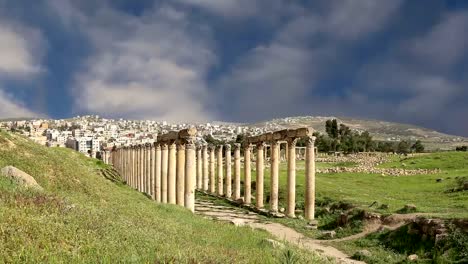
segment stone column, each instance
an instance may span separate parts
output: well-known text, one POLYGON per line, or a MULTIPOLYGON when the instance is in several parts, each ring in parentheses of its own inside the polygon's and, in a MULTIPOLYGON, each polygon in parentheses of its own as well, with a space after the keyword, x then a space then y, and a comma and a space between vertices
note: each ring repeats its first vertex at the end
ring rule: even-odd
POLYGON ((258 144, 257 145, 257 150, 256 171, 256 207, 260 209, 264 207, 264 201, 263 203, 264 195, 264 154, 265 144, 266 143, 262 142, 258 144))
POLYGON ((156 202, 161 202, 161 145, 158 143, 156 143, 155 146, 155 169, 154 167, 155 173, 155 188, 154 192, 155 194, 155 198, 156 202))
POLYGON ((288 155, 288 165, 287 188, 287 204, 286 215, 289 217, 295 217, 295 202, 296 168, 296 152, 295 154, 296 148, 297 138, 292 138, 288 140, 288 147, 287 151, 288 155))
POLYGON ((215 146, 210 145, 209 148, 209 153, 210 157, 209 164, 209 186, 210 192, 214 194, 216 190, 215 179, 215 146))
POLYGON ((305 178, 306 182, 305 187, 305 219, 309 220, 313 220, 315 217, 314 210, 315 212, 315 151, 314 149, 315 137, 308 137, 306 143, 306 157, 305 178))
POLYGON ((203 185, 203 177, 202 158, 202 150, 201 146, 198 146, 196 149, 196 188, 200 190, 202 189, 203 185))
POLYGON ((145 192, 150 196, 152 196, 151 189, 151 150, 148 144, 145 145, 146 159, 145 169, 146 173, 146 185, 145 192))
POLYGON ((140 180, 141 178, 140 192, 145 192, 145 149, 144 145, 140 145, 140 180))
POLYGON ((232 177, 231 150, 231 146, 230 144, 226 144, 225 147, 225 174, 226 180, 225 187, 226 185, 225 191, 225 195, 227 198, 231 198, 232 194, 232 177))
POLYGON ((167 203, 167 196, 168 188, 167 190, 168 176, 168 144, 164 143, 161 146, 161 199, 162 203, 167 203))
POLYGON ((273 212, 278 212, 278 208, 279 188, 279 159, 280 146, 278 142, 274 140, 271 144, 271 154, 270 163, 271 167, 270 190, 270 210, 273 212))
POLYGON ((132 145, 132 177, 131 182, 132 180, 131 186, 134 190, 136 187, 136 161, 137 163, 136 156, 136 150, 135 146, 132 145))
POLYGON ((137 191, 141 191, 141 147, 139 144, 137 147, 137 184, 136 189, 137 191))
POLYGON ((147 168, 147 154, 148 154, 147 150, 146 145, 142 145, 142 154, 143 152, 142 159, 142 173, 143 179, 142 192, 147 194, 148 181, 147 168))
POLYGON ((150 194, 152 199, 155 200, 155 149, 153 145, 151 145, 149 146, 150 156, 150 189, 149 187, 150 194))
POLYGON ((168 181, 167 194, 168 198, 167 199, 169 204, 176 204, 176 146, 175 142, 171 142, 171 144, 169 144, 168 165, 168 181))
POLYGON ((176 199, 177 205, 184 206, 184 202, 185 190, 184 192, 185 184, 185 168, 186 150, 186 146, 182 142, 178 144, 177 145, 177 152, 176 185, 176 199))
POLYGON ((241 157, 240 153, 241 145, 242 144, 236 143, 234 145, 234 198, 235 200, 240 199, 240 194, 241 186, 240 181, 241 183, 241 157))
POLYGON ((221 196, 224 194, 223 187, 224 176, 223 175, 223 146, 221 145, 220 144, 217 148, 217 177, 218 183, 217 194, 221 196))
POLYGON ((247 143, 244 147, 244 198, 244 203, 247 204, 251 204, 251 145, 247 143))
POLYGON ((202 157, 203 163, 202 161, 203 179, 203 189, 204 191, 208 191, 209 187, 209 172, 208 153, 208 148, 206 144, 205 143, 202 147, 202 157))
POLYGON ((195 211, 195 190, 196 182, 195 184, 196 176, 196 166, 195 161, 196 155, 194 139, 192 138, 187 139, 186 148, 185 171, 185 198, 184 202, 186 208, 193 212, 195 211))

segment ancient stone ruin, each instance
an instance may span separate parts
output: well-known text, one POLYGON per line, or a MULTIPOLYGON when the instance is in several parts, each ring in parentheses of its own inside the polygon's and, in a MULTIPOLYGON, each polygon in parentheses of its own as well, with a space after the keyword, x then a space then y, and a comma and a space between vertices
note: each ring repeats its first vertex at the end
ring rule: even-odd
POLYGON ((243 145, 236 143, 232 145, 209 145, 195 142, 197 130, 192 128, 179 131, 174 131, 158 136, 157 143, 119 148, 111 152, 103 152, 103 160, 117 169, 129 186, 152 197, 156 202, 181 205, 194 212, 196 189, 218 196, 241 201, 246 205, 250 205, 252 201, 252 187, 251 170, 254 157, 257 177, 254 187, 256 191, 255 204, 256 209, 263 209, 265 200, 264 193, 264 178, 265 160, 269 161, 271 180, 269 206, 272 213, 278 213, 280 145, 286 143, 286 158, 288 163, 287 186, 287 199, 286 216, 295 218, 296 192, 296 142, 302 138, 306 138, 306 145, 303 156, 306 162, 305 169, 305 218, 309 220, 314 219, 315 202, 315 139, 312 135, 312 130, 306 128, 288 129, 247 138, 243 145), (243 167, 245 180, 241 181, 241 171, 243 167))

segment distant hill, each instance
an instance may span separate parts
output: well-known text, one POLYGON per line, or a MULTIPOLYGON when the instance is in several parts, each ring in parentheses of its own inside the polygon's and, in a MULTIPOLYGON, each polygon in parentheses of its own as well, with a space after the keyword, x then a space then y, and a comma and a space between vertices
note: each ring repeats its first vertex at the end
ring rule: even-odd
POLYGON ((325 124, 326 120, 337 118, 338 122, 346 125, 356 131, 368 131, 376 140, 392 141, 409 140, 413 141, 420 140, 425 144, 427 149, 432 150, 440 149, 441 150, 447 150, 454 149, 455 146, 464 145, 468 145, 468 138, 446 134, 429 129, 413 125, 382 121, 342 117, 336 117, 305 116, 301 117, 293 117, 274 119, 269 121, 252 124, 249 126, 258 127, 273 127, 282 128, 311 127, 315 130, 321 133, 325 133, 325 124))

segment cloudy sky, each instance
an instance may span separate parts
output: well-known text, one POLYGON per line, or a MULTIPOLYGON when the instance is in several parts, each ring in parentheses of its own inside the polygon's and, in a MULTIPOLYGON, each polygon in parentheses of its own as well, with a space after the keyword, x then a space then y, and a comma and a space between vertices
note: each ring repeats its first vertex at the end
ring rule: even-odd
POLYGON ((261 0, 103 0, 99 1, 47 0, 0 0, 0 117, 44 116, 62 118, 82 114, 98 114, 102 116, 175 121, 205 121, 214 120, 250 122, 295 115, 349 116, 411 123, 454 134, 468 136, 468 1, 416 0, 325 0, 321 1, 261 0))

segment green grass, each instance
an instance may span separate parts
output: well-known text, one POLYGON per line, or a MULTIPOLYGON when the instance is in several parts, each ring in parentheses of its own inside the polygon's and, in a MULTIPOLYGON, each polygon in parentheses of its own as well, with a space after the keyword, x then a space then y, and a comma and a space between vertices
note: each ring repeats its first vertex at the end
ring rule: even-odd
MULTIPOLYGON (((316 174, 316 190, 317 204, 329 200, 333 202, 343 201, 351 203, 360 208, 385 214, 396 213, 407 204, 416 204, 418 212, 427 213, 447 218, 468 218, 468 192, 446 192, 456 186, 456 177, 468 176, 468 153, 445 152, 430 154, 409 158, 401 162, 396 159, 392 163, 383 164, 382 167, 427 168, 440 168, 441 172, 437 174, 425 175, 403 176, 396 177, 377 174, 353 173, 346 173, 316 174), (388 205, 388 209, 377 209, 382 204, 388 205), (375 201, 377 205, 368 208, 375 201), (444 179, 438 183, 436 179, 444 179), (405 167, 400 163, 405 163, 405 167)), ((296 173, 296 208, 303 209, 305 178, 305 172, 304 161, 298 161, 296 173)), ((280 206, 285 207, 286 203, 287 169, 287 164, 283 162, 280 166, 280 206)), ((270 195, 270 169, 265 168, 265 198, 270 195)), ((255 181, 256 175, 254 168, 252 174, 252 181, 255 181)))
POLYGON ((180 207, 167 205, 156 204, 143 195, 122 184, 109 181, 98 173, 98 169, 107 168, 103 164, 71 150, 59 148, 44 148, 21 137, 0 132, 0 167, 12 165, 32 175, 43 188, 43 192, 23 189, 0 176, 0 263, 114 263, 118 262, 131 263, 282 263, 288 256, 288 249, 300 263, 313 261, 320 262, 315 255, 289 246, 284 250, 274 249, 262 242, 264 238, 271 238, 266 232, 254 231, 247 227, 237 227, 227 224, 210 221, 195 215, 180 207))

